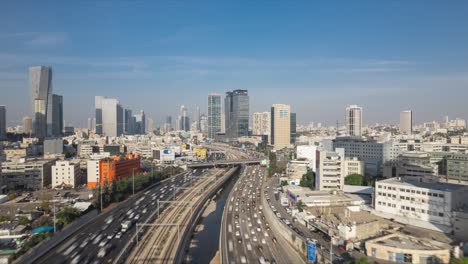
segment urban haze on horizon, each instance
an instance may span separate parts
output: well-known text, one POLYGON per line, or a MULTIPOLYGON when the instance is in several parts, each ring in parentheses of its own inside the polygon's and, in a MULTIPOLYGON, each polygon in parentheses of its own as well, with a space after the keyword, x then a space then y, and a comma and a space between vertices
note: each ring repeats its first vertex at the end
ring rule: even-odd
POLYGON ((344 107, 355 103, 366 109, 365 124, 384 123, 397 124, 400 110, 412 109, 416 123, 443 120, 445 116, 468 119, 464 106, 468 93, 466 35, 465 3, 459 2, 447 6, 436 2, 426 5, 419 3, 405 3, 403 7, 395 3, 353 5, 349 3, 333 4, 312 4, 259 3, 253 4, 215 3, 199 6, 192 3, 154 3, 143 12, 138 4, 100 4, 78 5, 58 3, 44 6, 34 3, 22 8, 12 3, 6 3, 0 21, 11 26, 0 30, 0 59, 3 65, 0 74, 1 97, 9 99, 0 103, 8 106, 8 125, 20 125, 22 117, 30 115, 28 67, 38 65, 51 66, 54 72, 53 91, 64 96, 64 118, 66 123, 85 128, 87 118, 93 117, 94 95, 118 98, 125 105, 133 109, 144 109, 159 127, 167 115, 175 116, 180 105, 186 105, 190 114, 198 107, 206 113, 207 93, 223 93, 236 89, 247 89, 251 97, 251 113, 265 110, 275 103, 288 103, 297 112, 299 125, 314 122, 334 126, 337 120, 344 125, 344 107), (78 25, 73 24, 74 16, 66 16, 67 12, 54 12, 63 8, 73 10, 74 15, 87 18, 78 25), (127 20, 116 15, 123 10, 128 13, 139 12, 138 19, 127 20), (243 22, 236 21, 234 13, 243 16, 243 22), (100 18, 96 14, 106 12, 106 18, 100 18), (15 19, 17 15, 29 19, 15 19), (40 18, 42 24, 34 23, 40 18))

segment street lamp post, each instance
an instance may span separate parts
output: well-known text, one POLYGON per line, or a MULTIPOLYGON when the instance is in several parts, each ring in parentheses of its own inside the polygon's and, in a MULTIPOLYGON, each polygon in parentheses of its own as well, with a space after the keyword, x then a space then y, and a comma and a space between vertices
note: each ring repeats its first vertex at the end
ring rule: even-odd
POLYGON ((132 177, 133 181, 132 179, 133 185, 133 196, 135 193, 135 173, 134 175, 135 168, 133 168, 132 171, 132 177))
POLYGON ((54 221, 53 219, 54 223, 54 234, 56 231, 56 210, 55 199, 53 200, 54 212, 54 221))

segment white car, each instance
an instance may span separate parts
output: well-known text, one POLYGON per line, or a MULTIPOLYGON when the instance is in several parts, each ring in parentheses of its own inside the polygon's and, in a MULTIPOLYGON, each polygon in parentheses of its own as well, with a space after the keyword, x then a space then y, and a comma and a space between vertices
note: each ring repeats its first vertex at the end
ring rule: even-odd
POLYGON ((245 256, 241 256, 240 261, 241 259, 241 263, 247 263, 246 257, 245 256))
POLYGON ((122 232, 118 232, 115 236, 115 238, 120 239, 122 236, 122 232))
POLYGON ((263 243, 261 244, 266 244, 266 241, 263 237, 261 242, 263 243))
POLYGON ((236 231, 236 236, 239 237, 240 236, 240 232, 238 231, 236 231))
POLYGON ((254 241, 252 242, 257 242, 258 240, 256 236, 253 236, 252 240, 254 241))

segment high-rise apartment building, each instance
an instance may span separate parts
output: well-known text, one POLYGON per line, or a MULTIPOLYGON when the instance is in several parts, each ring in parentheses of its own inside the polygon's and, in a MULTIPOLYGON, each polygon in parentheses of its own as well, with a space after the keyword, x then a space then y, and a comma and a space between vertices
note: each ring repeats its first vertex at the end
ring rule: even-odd
POLYGON ((343 190, 344 184, 344 149, 336 149, 336 152, 320 151, 319 155, 318 166, 316 173, 316 189, 322 191, 343 190))
POLYGON ((52 107, 51 103, 52 97, 52 70, 50 67, 42 66, 34 66, 29 68, 29 78, 30 82, 31 102, 32 108, 34 115, 34 133, 36 137, 41 138, 45 138, 47 135, 47 124, 49 120, 52 120, 52 116, 48 116, 48 112, 52 107))
POLYGON ((32 127, 33 122, 32 124, 32 118, 26 116, 26 117, 23 118, 23 131, 24 133, 29 135, 32 134, 33 130, 32 132, 33 125, 32 127))
POLYGON ((347 131, 350 136, 354 136, 358 137, 362 136, 362 114, 363 110, 362 107, 356 106, 358 105, 352 105, 346 108, 346 113, 347 131))
POLYGON ((135 133, 138 134, 145 134, 146 132, 146 116, 143 110, 141 110, 140 113, 134 115, 135 119, 135 133))
POLYGON ((291 113, 290 118, 291 121, 290 122, 291 127, 290 130, 290 142, 293 146, 296 142, 296 132, 297 124, 296 117, 296 113, 291 113))
POLYGON ((256 112, 252 114, 252 134, 255 135, 270 135, 271 129, 271 112, 256 112))
POLYGON ((154 122, 152 118, 146 118, 146 133, 153 133, 154 129, 154 122))
POLYGON ((413 120, 412 111, 408 110, 406 111, 402 111, 400 114, 400 133, 403 134, 412 134, 412 124, 413 120))
POLYGON ((208 97, 208 138, 215 138, 216 134, 220 132, 221 132, 221 95, 219 94, 209 94, 208 97))
POLYGON ((6 107, 4 106, 0 106, 0 140, 3 140, 7 138, 6 131, 6 107))
POLYGON ((178 123, 179 127, 178 128, 179 130, 188 131, 191 129, 190 120, 190 119, 187 114, 187 106, 186 108, 183 104, 180 109, 180 113, 178 123))
POLYGON ((128 135, 132 135, 135 134, 135 124, 133 115, 131 109, 125 109, 124 112, 124 123, 125 121, 124 128, 124 133, 128 135))
POLYGON ((249 130, 249 96, 247 90, 234 90, 234 91, 226 93, 225 102, 225 133, 228 138, 232 139, 244 136, 248 136, 249 130))
POLYGON ((291 109, 289 105, 279 104, 274 104, 271 108, 271 131, 270 135, 271 137, 270 142, 273 146, 275 150, 277 150, 290 147, 291 143, 291 109))
POLYGON ((96 133, 106 136, 115 137, 119 136, 123 134, 123 128, 124 122, 123 118, 124 116, 122 107, 117 99, 112 98, 108 98, 100 96, 96 96, 96 133))

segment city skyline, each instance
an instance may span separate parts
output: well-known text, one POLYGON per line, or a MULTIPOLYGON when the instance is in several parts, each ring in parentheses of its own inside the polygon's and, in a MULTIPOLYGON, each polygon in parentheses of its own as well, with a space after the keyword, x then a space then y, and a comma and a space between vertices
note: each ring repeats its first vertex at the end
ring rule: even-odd
POLYGON ((7 101, 0 102, 9 108, 7 119, 9 125, 20 124, 23 116, 30 116, 28 101, 27 68, 32 65, 51 65, 54 70, 54 91, 72 100, 65 100, 64 119, 78 127, 86 127, 86 119, 93 116, 93 98, 97 94, 124 99, 130 107, 144 109, 160 125, 165 115, 176 116, 178 105, 187 105, 190 110, 206 104, 206 95, 212 92, 224 94, 228 90, 247 89, 251 97, 251 113, 267 111, 272 104, 281 103, 292 105, 298 114, 300 124, 316 121, 326 124, 344 123, 343 106, 353 104, 361 105, 366 111, 365 124, 380 122, 398 124, 400 110, 412 108, 415 112, 414 123, 442 119, 445 115, 467 119, 463 98, 468 96, 467 64, 468 52, 464 48, 468 42, 465 12, 468 3, 441 4, 436 2, 423 2, 405 3, 404 9, 399 3, 374 4, 367 2, 358 6, 347 3, 338 5, 309 3, 305 7, 295 4, 271 3, 243 5, 234 3, 226 4, 159 3, 142 10, 138 4, 102 4, 66 6, 73 9, 75 15, 88 18, 80 25, 72 24, 75 18, 56 11, 65 8, 60 2, 46 9, 35 2, 23 8, 10 2, 0 18, 4 24, 19 16, 27 17, 0 31, 0 57, 3 64, 0 73, 0 86, 7 101), (119 15, 124 10, 141 12, 138 19, 122 22, 119 15), (233 15, 219 16, 231 10, 246 17, 243 23, 235 22, 233 15), (392 102, 390 107, 380 108, 386 102, 392 102), (92 44, 82 41, 90 38, 94 40, 92 44), (289 98, 278 102, 286 93, 289 98), (106 18, 99 16, 106 9, 106 18), (191 40, 190 49, 185 45, 191 40), (39 19, 43 22, 39 25, 35 22, 39 19))

